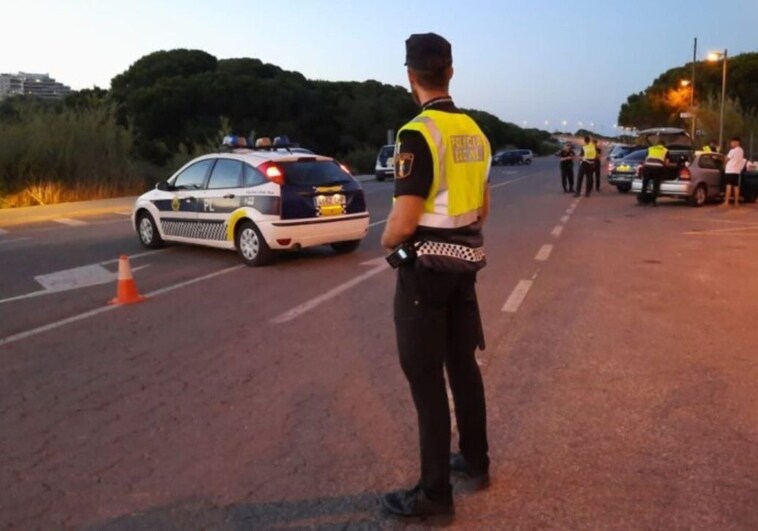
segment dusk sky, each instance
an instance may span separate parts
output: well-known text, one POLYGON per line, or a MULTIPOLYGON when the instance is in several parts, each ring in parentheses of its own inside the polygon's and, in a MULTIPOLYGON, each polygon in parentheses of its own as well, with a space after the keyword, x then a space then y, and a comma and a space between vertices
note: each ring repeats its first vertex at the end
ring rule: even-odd
POLYGON ((691 61, 693 38, 698 36, 699 60, 710 50, 728 48, 729 55, 758 50, 758 0, 645 0, 588 4, 553 0, 438 0, 385 0, 381 2, 296 0, 231 2, 164 0, 34 0, 0 0, 4 23, 0 59, 0 72, 45 72, 76 89, 111 85, 109 80, 145 54, 162 49, 183 48, 203 49, 219 58, 254 57, 315 79, 360 81, 368 79, 405 86, 404 41, 411 33, 435 31, 452 42, 455 72, 451 92, 459 105, 484 110, 512 123, 554 129, 567 119, 567 130, 594 123, 598 132, 612 133, 620 106, 629 94, 645 89, 662 71, 691 61))

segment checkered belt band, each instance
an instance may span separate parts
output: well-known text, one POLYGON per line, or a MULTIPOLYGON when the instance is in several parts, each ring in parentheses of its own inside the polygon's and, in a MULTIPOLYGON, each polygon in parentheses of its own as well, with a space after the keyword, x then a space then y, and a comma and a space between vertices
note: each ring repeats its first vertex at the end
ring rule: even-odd
POLYGON ((418 256, 428 255, 455 258, 471 262, 480 262, 485 259, 485 255, 483 247, 473 248, 461 245, 438 242, 423 242, 416 251, 418 256))

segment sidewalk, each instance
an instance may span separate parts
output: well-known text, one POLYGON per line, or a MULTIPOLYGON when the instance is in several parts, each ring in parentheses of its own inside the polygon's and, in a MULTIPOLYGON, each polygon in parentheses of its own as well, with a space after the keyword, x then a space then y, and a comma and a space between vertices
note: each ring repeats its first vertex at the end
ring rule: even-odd
MULTIPOLYGON (((130 212, 138 196, 128 196, 117 198, 76 202, 40 206, 0 209, 0 228, 6 228, 18 225, 33 223, 64 217, 79 217, 92 216, 115 212, 124 213, 130 212)), ((376 178, 372 175, 358 175, 354 178, 361 183, 372 181, 376 178)))
POLYGON ((60 204, 4 209, 0 209, 0 228, 4 228, 64 217, 77 217, 90 216, 116 212, 130 212, 137 196, 88 201, 65 203, 60 204))

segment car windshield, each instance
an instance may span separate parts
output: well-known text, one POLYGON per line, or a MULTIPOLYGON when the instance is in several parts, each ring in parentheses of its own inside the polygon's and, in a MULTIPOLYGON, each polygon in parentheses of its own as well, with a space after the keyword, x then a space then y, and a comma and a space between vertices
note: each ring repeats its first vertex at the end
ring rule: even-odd
POLYGON ((646 158, 647 150, 643 149, 635 151, 630 154, 626 156, 621 160, 624 162, 632 162, 641 161, 646 158))
POLYGON ((388 157, 393 155, 394 153, 394 145, 390 145, 392 146, 386 146, 382 148, 380 153, 380 157, 388 157))
POLYGON ((620 158, 625 156, 631 152, 632 147, 630 146, 615 145, 611 151, 610 155, 614 157, 620 158))
POLYGON ((301 186, 324 186, 328 185, 349 183, 353 181, 351 175, 342 168, 339 164, 334 161, 330 160, 317 161, 313 160, 307 161, 300 160, 277 163, 283 171, 285 178, 285 182, 290 185, 301 186))

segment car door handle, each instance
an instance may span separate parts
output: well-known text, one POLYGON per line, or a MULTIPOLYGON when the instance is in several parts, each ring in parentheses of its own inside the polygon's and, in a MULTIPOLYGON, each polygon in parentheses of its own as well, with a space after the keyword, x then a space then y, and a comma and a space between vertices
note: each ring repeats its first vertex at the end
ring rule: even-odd
POLYGON ((235 194, 228 194, 223 196, 224 199, 234 199, 236 197, 235 194))

